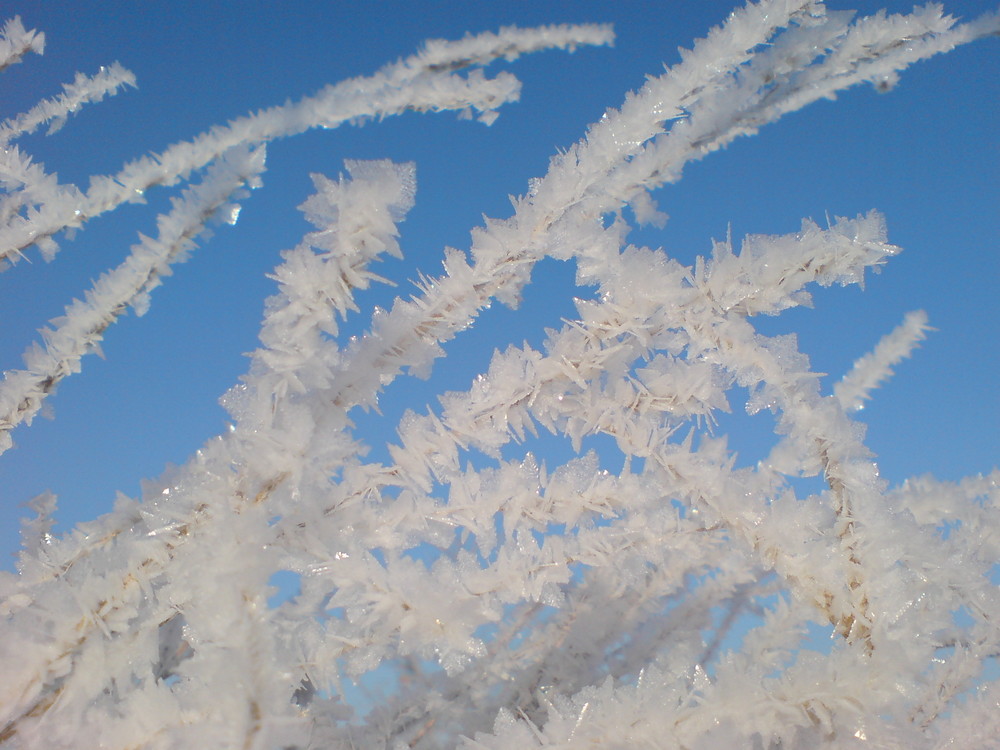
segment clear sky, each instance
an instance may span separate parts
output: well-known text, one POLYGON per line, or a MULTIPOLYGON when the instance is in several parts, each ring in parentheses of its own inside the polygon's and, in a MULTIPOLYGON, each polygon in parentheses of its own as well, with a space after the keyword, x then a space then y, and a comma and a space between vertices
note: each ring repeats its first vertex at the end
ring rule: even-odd
MULTIPOLYGON (((446 114, 412 114, 357 128, 313 132, 270 146, 263 188, 246 201, 236 227, 224 226, 156 291, 146 317, 127 316, 108 331, 101 358, 86 357, 83 372, 66 380, 49 404, 55 415, 14 431, 15 449, 0 457, 0 567, 12 568, 22 502, 47 489, 60 496, 60 530, 109 510, 117 490, 136 497, 142 478, 159 476, 167 463, 181 463, 228 422, 216 400, 246 369, 271 281, 265 275, 308 228, 295 208, 311 193, 310 171, 337 176, 345 159, 387 158, 417 162, 417 204, 401 228, 405 261, 390 261, 376 269, 400 285, 361 296, 363 314, 350 331, 359 332, 373 305, 384 305, 421 271, 437 275, 444 246, 468 248, 468 231, 487 216, 509 216, 508 195, 526 192, 528 179, 544 174, 549 156, 581 137, 587 125, 678 56, 677 51, 724 18, 732 6, 720 0, 471 2, 165 2, 10 0, 1 12, 46 33, 46 51, 0 75, 0 117, 9 116, 52 94, 78 70, 91 73, 116 60, 135 73, 140 87, 82 111, 55 135, 27 137, 20 145, 63 181, 86 187, 88 175, 113 173, 125 162, 253 110, 301 97, 414 52, 422 40, 517 24, 613 22, 616 47, 535 54, 509 65, 524 84, 521 102, 505 106, 491 128, 446 114)), ((926 309, 935 332, 861 414, 883 475, 892 483, 926 472, 950 480, 1000 465, 998 250, 1000 43, 989 39, 917 65, 885 96, 866 86, 798 113, 690 167, 683 180, 656 195, 670 219, 663 231, 635 237, 688 262, 727 234, 794 232, 803 217, 852 216, 876 207, 887 216, 891 241, 905 248, 866 288, 815 290, 815 310, 795 310, 760 324, 765 333, 795 331, 827 388, 912 309, 926 309)), ((151 189, 148 206, 128 206, 88 224, 49 265, 31 250, 29 260, 0 274, 0 369, 16 369, 38 329, 103 271, 122 260, 139 231, 150 235, 170 193, 151 189)), ((527 340, 539 346, 545 328, 573 315, 570 268, 554 261, 541 264, 519 313, 492 308, 473 333, 458 339, 429 384, 398 382, 383 404, 388 421, 361 421, 377 458, 403 405, 423 410, 443 390, 462 388, 487 365, 493 348, 527 340)), ((733 439, 743 461, 753 461, 770 446, 753 442, 753 427, 733 439)), ((992 7, 985 1, 945 3, 957 15, 974 16, 992 7)), ((890 11, 908 11, 909 2, 892 2, 890 11)))

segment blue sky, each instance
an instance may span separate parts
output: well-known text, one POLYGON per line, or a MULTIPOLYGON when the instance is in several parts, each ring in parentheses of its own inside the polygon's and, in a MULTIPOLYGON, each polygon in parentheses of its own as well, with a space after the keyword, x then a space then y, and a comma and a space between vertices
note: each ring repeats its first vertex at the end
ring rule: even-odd
MULTIPOLYGON (((492 128, 444 114, 411 114, 358 128, 314 132, 270 146, 264 187, 247 200, 236 227, 223 226, 153 294, 151 311, 141 319, 129 314, 107 333, 104 358, 87 357, 83 372, 66 380, 50 403, 55 416, 14 431, 15 449, 0 457, 0 567, 12 568, 22 502, 47 489, 60 496, 60 530, 110 509, 116 490, 136 497, 142 479, 157 477, 168 463, 181 463, 228 422, 216 400, 245 372, 266 297, 275 289, 265 275, 308 228, 295 208, 311 193, 310 171, 337 176, 345 159, 387 158, 417 162, 418 200, 401 230, 405 260, 385 262, 378 270, 400 286, 366 293, 350 333, 360 331, 373 305, 384 305, 421 271, 437 275, 444 246, 468 248, 468 231, 487 216, 509 216, 508 195, 526 192, 528 178, 543 175, 552 152, 580 138, 586 126, 688 46, 732 9, 728 2, 301 2, 51 2, 14 0, 2 12, 46 33, 46 52, 0 75, 3 118, 26 108, 73 77, 117 60, 136 74, 140 87, 82 111, 55 135, 27 137, 20 145, 64 181, 86 186, 88 175, 112 173, 126 162, 247 112, 313 93, 325 84, 368 73, 416 50, 421 40, 518 24, 612 22, 617 35, 616 47, 540 53, 509 65, 524 84, 521 102, 505 106, 492 128)), ((794 331, 828 387, 912 309, 924 308, 936 330, 861 414, 883 475, 892 483, 927 472, 948 480, 990 470, 1000 462, 1000 402, 995 385, 1000 362, 997 234, 1000 163, 997 134, 999 44, 988 40, 917 65, 885 96, 866 86, 806 109, 690 167, 682 181, 655 196, 671 218, 663 230, 634 237, 687 262, 709 250, 711 237, 796 231, 803 217, 852 216, 876 207, 887 216, 891 241, 906 250, 861 289, 815 289, 815 307, 760 322, 765 333, 794 331)), ((150 234, 171 193, 152 190, 148 206, 128 206, 88 224, 50 264, 36 254, 0 275, 0 369, 14 369, 39 328, 103 271, 121 261, 139 231, 150 234)), ((377 458, 401 409, 435 403, 434 394, 464 386, 487 365, 493 348, 526 340, 540 346, 544 328, 572 315, 571 267, 552 261, 540 265, 520 311, 491 308, 473 334, 457 339, 430 383, 399 381, 383 402, 387 420, 360 420, 377 458)), ((770 446, 753 441, 766 416, 733 437, 744 462, 770 446)), ((967 0, 945 4, 955 14, 974 17, 991 4, 967 0)), ((894 2, 889 10, 908 11, 910 3, 894 2)))

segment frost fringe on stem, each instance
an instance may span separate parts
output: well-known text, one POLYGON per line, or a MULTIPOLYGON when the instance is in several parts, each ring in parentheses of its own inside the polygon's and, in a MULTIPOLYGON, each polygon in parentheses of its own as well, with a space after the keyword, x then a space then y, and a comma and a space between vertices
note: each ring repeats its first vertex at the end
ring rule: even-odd
MULTIPOLYGON (((1000 729, 996 684, 980 684, 983 662, 1000 654, 1000 598, 988 575, 1000 552, 1000 474, 950 484, 923 477, 887 490, 848 412, 856 410, 929 330, 924 314, 912 313, 826 395, 793 336, 765 337, 750 319, 811 303, 807 285, 855 284, 897 252, 877 211, 822 228, 807 220, 794 234, 720 242, 691 266, 627 242, 629 210, 639 223, 663 220, 647 191, 681 178, 685 166, 795 109, 863 81, 885 90, 910 63, 998 31, 997 16, 958 26, 936 6, 856 20, 807 0, 773 0, 737 10, 669 68, 600 119, 514 202, 514 215, 473 230, 469 253, 447 248, 443 276, 421 278, 416 295, 374 315, 368 334, 341 346, 337 319, 357 311, 353 293, 381 280, 369 267, 382 253, 400 254, 397 226, 415 201, 415 167, 387 162, 347 162, 347 178, 314 177, 316 192, 301 207, 316 229, 282 256, 249 373, 222 400, 234 419, 231 431, 206 443, 190 462, 147 486, 142 501, 120 496, 113 512, 58 539, 50 534, 55 497, 33 500, 17 576, 0 575, 1 743, 13 747, 390 747, 880 747, 889 748, 986 747, 1000 729), (380 393, 402 375, 428 375, 448 345, 494 300, 515 305, 536 263, 546 257, 576 262, 578 318, 549 333, 543 352, 526 345, 499 352, 466 391, 442 394, 439 409, 404 414, 388 462, 364 461, 365 446, 353 436, 352 409, 377 407, 380 393), (743 468, 710 427, 738 389, 749 391, 746 412, 773 411, 778 436, 765 462, 743 468), (398 690, 364 717, 351 715, 350 688, 365 675, 390 670, 399 678, 398 690), (512 445, 543 432, 568 443, 577 456, 558 467, 512 445), (615 440, 625 467, 613 475, 582 442, 601 433, 615 440), (299 594, 271 608, 267 581, 279 569, 300 575, 299 594), (840 636, 826 656, 800 647, 809 622, 829 626, 840 636), (821 475, 827 489, 801 498, 787 478, 821 475), (723 651, 725 637, 747 618, 757 620, 736 651, 723 651)), ((86 193, 61 184, 21 157, 25 180, 11 182, 4 239, 12 260, 33 241, 47 252, 54 234, 206 166, 203 182, 184 191, 122 266, 103 277, 0 391, 8 430, 23 421, 128 305, 143 310, 150 291, 216 215, 233 217, 243 186, 258 186, 268 139, 408 109, 492 109, 517 94, 513 78, 455 77, 450 71, 544 47, 610 42, 610 29, 588 26, 514 30, 429 45, 415 56, 292 105, 248 116, 94 181, 86 193)))
POLYGON ((33 132, 41 125, 49 123, 48 135, 55 133, 64 125, 69 114, 76 112, 83 104, 101 101, 105 96, 114 95, 121 88, 127 86, 136 86, 133 74, 116 62, 107 67, 102 67, 96 76, 88 76, 78 73, 73 83, 64 85, 64 93, 54 98, 44 100, 27 112, 0 123, 0 147, 6 148, 10 141, 33 132))
MULTIPOLYGON (((467 80, 449 72, 547 48, 573 48, 580 44, 608 44, 613 38, 608 26, 562 26, 532 29, 506 28, 499 34, 482 34, 454 42, 433 39, 422 52, 389 66, 370 78, 349 80, 293 105, 278 107, 237 120, 225 128, 216 128, 188 143, 176 144, 160 155, 147 156, 126 166, 115 178, 93 177, 88 192, 59 184, 13 146, 0 154, 7 190, 0 207, 5 223, 0 229, 0 268, 5 253, 15 260, 30 242, 36 242, 48 260, 57 250, 51 235, 81 223, 128 200, 139 199, 152 184, 168 185, 215 160, 232 161, 227 155, 254 147, 255 174, 264 169, 264 142, 315 127, 331 128, 367 117, 382 117, 412 109, 481 111, 483 121, 492 122, 496 107, 519 96, 519 81, 507 72, 490 81, 475 70, 467 80), (94 195, 103 190, 99 208, 94 195)), ((160 240, 143 239, 120 269, 103 277, 84 299, 68 307, 55 332, 45 332, 45 349, 34 346, 25 353, 26 370, 7 372, 0 388, 0 454, 12 446, 9 432, 20 423, 31 420, 61 379, 78 368, 81 355, 95 349, 105 328, 132 304, 141 315, 148 305, 148 294, 169 264, 184 260, 191 241, 228 199, 228 193, 209 186, 220 178, 212 177, 198 190, 185 193, 170 215, 158 217, 160 240), (186 215, 192 223, 181 225, 186 215)), ((117 63, 93 78, 80 75, 62 98, 41 103, 26 114, 0 124, 3 145, 50 119, 60 122, 83 101, 94 101, 126 84, 134 85, 134 77, 117 63)), ((230 184, 231 194, 252 176, 247 173, 230 184)))
POLYGON ((6 21, 3 28, 0 32, 0 73, 11 65, 21 62, 22 58, 29 52, 34 52, 40 54, 44 53, 45 35, 33 30, 26 30, 19 17, 15 17, 6 21))
POLYGON ((892 375, 892 367, 911 355, 912 351, 926 336, 926 332, 933 329, 928 325, 927 315, 923 310, 909 312, 905 317, 903 323, 883 338, 872 352, 859 359, 852 369, 834 389, 834 393, 845 410, 850 411, 864 409, 864 402, 870 398, 870 392, 892 375))
MULTIPOLYGON (((30 217, 12 216, 0 230, 0 262, 15 263, 26 248, 36 243, 48 259, 58 250, 51 236, 111 210, 125 202, 142 201, 144 192, 154 185, 172 185, 195 170, 201 169, 236 145, 252 146, 319 127, 329 129, 408 111, 479 111, 482 122, 493 122, 498 106, 518 99, 521 84, 511 73, 501 73, 491 80, 475 69, 466 78, 451 73, 472 66, 481 66, 499 58, 514 59, 520 54, 551 48, 574 49, 577 45, 608 44, 614 39, 610 27, 597 25, 555 25, 533 29, 505 28, 498 34, 483 34, 456 41, 432 40, 423 51, 385 67, 373 75, 328 86, 310 98, 254 113, 216 127, 188 142, 183 142, 125 165, 115 176, 92 176, 90 187, 71 204, 54 200, 40 203, 30 217)), ((77 95, 94 96, 88 91, 77 91, 77 95)))
POLYGON ((150 291, 160 284, 162 276, 170 274, 170 265, 184 260, 188 252, 195 247, 194 238, 203 233, 210 218, 228 212, 234 223, 239 207, 230 202, 242 185, 259 186, 259 174, 264 168, 265 150, 262 146, 252 152, 246 148, 235 147, 210 166, 202 183, 183 191, 180 198, 173 198, 173 211, 158 217, 158 235, 156 239, 140 236, 140 241, 120 266, 102 275, 85 294, 83 301, 76 300, 66 308, 66 316, 52 321, 56 329, 42 329, 44 347, 36 344, 24 354, 26 369, 5 372, 0 394, 0 454, 12 447, 11 430, 22 422, 29 423, 62 379, 80 369, 80 359, 87 353, 97 351, 105 330, 131 306, 139 316, 148 309, 150 291))

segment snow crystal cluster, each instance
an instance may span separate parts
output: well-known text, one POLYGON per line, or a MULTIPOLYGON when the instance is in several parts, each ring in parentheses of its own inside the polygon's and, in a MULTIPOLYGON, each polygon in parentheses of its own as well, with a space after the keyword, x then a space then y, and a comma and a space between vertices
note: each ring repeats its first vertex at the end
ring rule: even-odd
MULTIPOLYGON (((120 495, 114 511, 59 538, 51 533, 54 496, 34 499, 17 574, 0 574, 0 748, 532 748, 536 747, 985 748, 1000 742, 1000 687, 982 678, 983 665, 1000 654, 1000 595, 989 575, 1000 554, 1000 474, 886 488, 851 416, 929 329, 924 313, 913 312, 827 394, 792 337, 763 336, 752 319, 809 303, 809 285, 855 284, 897 252, 877 211, 822 227, 806 220, 795 234, 716 243, 711 254, 686 267, 663 252, 627 244, 628 216, 655 224, 662 218, 648 191, 679 179, 686 165, 817 99, 864 81, 885 87, 910 63, 998 31, 997 16, 960 25, 936 7, 854 20, 811 0, 765 0, 736 12, 593 126, 514 202, 513 216, 474 229, 468 251, 446 250, 443 273, 373 317, 366 335, 341 340, 339 321, 357 311, 354 293, 382 280, 370 268, 382 254, 401 254, 397 225, 415 203, 415 165, 350 161, 339 180, 314 175, 315 193, 301 207, 315 229, 283 254, 249 371, 223 398, 233 426, 133 499, 120 495), (544 348, 508 347, 467 388, 405 413, 384 461, 368 460, 351 418, 400 378, 428 373, 490 303, 514 303, 544 257, 574 262, 578 287, 577 318, 548 333, 544 348), (706 428, 745 388, 748 411, 771 410, 777 426, 769 455, 754 468, 736 468, 725 441, 706 428), (562 440, 575 454, 560 466, 509 448, 536 433, 562 440), (396 683, 383 702, 360 711, 351 690, 370 674, 396 683), (606 435, 627 459, 612 473, 583 442, 606 435), (301 583, 295 595, 269 606, 274 573, 289 570, 301 583), (802 644, 813 625, 836 634, 823 653, 802 644), (820 476, 824 490, 802 497, 791 477, 820 476)), ((156 229, 55 321, 0 387, 0 452, 128 307, 144 312, 154 288, 199 243, 211 219, 236 220, 239 204, 260 181, 269 140, 411 110, 476 111, 487 123, 519 90, 513 75, 484 76, 479 67, 535 50, 610 43, 607 26, 558 26, 441 40, 367 78, 328 87, 313 97, 248 116, 93 179, 86 190, 59 181, 15 146, 17 138, 134 83, 120 65, 78 78, 60 95, 0 124, 3 185, 0 255, 11 266, 33 246, 51 259, 58 236, 153 189, 180 188, 156 229)), ((13 19, 0 37, 0 69, 42 48, 44 37, 13 19)))

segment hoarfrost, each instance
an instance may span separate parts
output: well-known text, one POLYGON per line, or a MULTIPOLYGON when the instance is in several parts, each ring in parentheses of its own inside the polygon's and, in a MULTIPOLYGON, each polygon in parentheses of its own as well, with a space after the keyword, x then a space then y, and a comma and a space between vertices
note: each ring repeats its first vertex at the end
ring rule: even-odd
MULTIPOLYGON (((803 106, 866 80, 887 89, 910 63, 997 31, 997 15, 958 26, 935 5, 904 15, 829 13, 815 0, 769 0, 741 9, 592 126, 513 202, 513 216, 474 228, 468 250, 444 249, 443 274, 420 278, 413 296, 372 312, 368 332, 343 340, 342 321, 361 310, 355 294, 385 280, 370 269, 383 254, 402 256, 399 228, 415 201, 416 165, 348 160, 342 177, 313 176, 314 193, 300 207, 313 229, 281 257, 248 374, 222 398, 233 424, 184 465, 145 485, 141 499, 119 497, 113 512, 60 537, 51 533, 55 497, 32 500, 17 576, 0 573, 0 744, 15 747, 685 747, 984 747, 997 732, 997 695, 983 667, 999 653, 997 472, 948 484, 925 476, 888 490, 851 416, 930 329, 923 313, 912 313, 827 394, 793 335, 765 336, 753 319, 811 303, 810 285, 857 284, 897 253, 877 212, 775 236, 748 236, 736 252, 731 236, 687 267, 660 251, 626 244, 629 222, 664 224, 649 190, 680 179, 687 165, 803 106), (495 301, 516 307, 543 257, 576 263, 576 317, 549 331, 543 348, 508 346, 464 389, 442 394, 436 407, 413 406, 385 430, 382 459, 371 459, 353 421, 401 378, 432 375, 451 345, 495 301), (770 453, 756 467, 740 467, 715 425, 738 388, 748 389, 746 412, 773 411, 776 433, 770 453), (367 715, 351 716, 366 678, 395 682, 367 715), (279 601, 272 598, 275 571, 294 573, 300 588, 279 601), (800 497, 793 476, 820 476, 823 490, 800 497), (541 435, 561 449, 543 456, 524 445, 541 435), (810 629, 834 634, 824 650, 808 647, 810 629)), ((12 264, 33 244, 51 258, 56 235, 155 190, 182 185, 151 238, 141 234, 126 260, 65 309, 0 385, 0 448, 11 447, 10 431, 28 426, 59 382, 77 370, 128 306, 142 315, 172 265, 192 252, 212 218, 234 222, 264 170, 267 141, 409 111, 451 109, 489 124, 520 89, 512 75, 459 71, 536 50, 612 42, 608 26, 505 28, 455 41, 432 40, 417 54, 303 100, 250 115, 92 179, 87 191, 61 184, 12 141, 133 83, 120 65, 77 79, 63 94, 1 124, 3 195, 0 256, 12 264)), ((14 18, 0 34, 0 70, 43 44, 14 18)))

